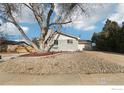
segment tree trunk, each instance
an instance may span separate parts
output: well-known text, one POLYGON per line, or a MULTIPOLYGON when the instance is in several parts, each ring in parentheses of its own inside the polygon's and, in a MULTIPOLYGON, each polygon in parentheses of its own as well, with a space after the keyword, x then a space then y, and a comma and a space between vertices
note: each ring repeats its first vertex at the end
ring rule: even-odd
MULTIPOLYGON (((30 45, 31 43, 31 45, 36 51, 40 51, 40 50, 37 45, 33 43, 25 33, 18 23, 16 21, 11 12, 10 10, 10 14, 9 14, 13 21, 12 23, 16 26, 14 27, 18 27, 17 28, 20 32, 21 34, 30 45)), ((11 9, 10 6, 9 8, 11 9)), ((8 6, 9 6, 9 5, 8 4, 8 6)))
POLYGON ((40 40, 40 42, 39 43, 42 48, 42 52, 43 50, 45 53, 46 41, 45 43, 45 38, 47 34, 48 30, 47 27, 42 27, 41 31, 42 33, 40 40))
POLYGON ((15 23, 14 25, 16 26, 25 39, 30 45, 31 43, 31 45, 36 51, 40 51, 40 48, 39 50, 38 46, 35 45, 27 36, 24 32, 22 28, 17 24, 15 23))

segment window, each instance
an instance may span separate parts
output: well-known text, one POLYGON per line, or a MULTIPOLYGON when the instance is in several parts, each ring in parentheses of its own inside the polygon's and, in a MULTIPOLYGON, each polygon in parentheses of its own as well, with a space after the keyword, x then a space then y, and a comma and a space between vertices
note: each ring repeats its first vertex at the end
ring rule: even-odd
POLYGON ((73 40, 69 40, 71 39, 67 40, 68 45, 69 44, 72 44, 73 42, 73 40))
POLYGON ((57 45, 58 45, 58 40, 54 40, 54 44, 57 45))
POLYGON ((58 46, 54 46, 51 48, 55 49, 58 49, 58 46))

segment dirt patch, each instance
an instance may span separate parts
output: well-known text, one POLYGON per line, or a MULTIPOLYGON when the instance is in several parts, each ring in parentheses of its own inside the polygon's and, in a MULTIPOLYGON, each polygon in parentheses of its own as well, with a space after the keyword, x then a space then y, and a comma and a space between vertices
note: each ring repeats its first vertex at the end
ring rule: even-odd
POLYGON ((105 61, 118 64, 124 66, 124 55, 122 54, 115 53, 107 52, 93 51, 85 51, 85 53, 92 57, 101 59, 105 61))
POLYGON ((119 65, 115 63, 108 62, 96 57, 92 57, 85 53, 75 52, 73 53, 63 53, 60 55, 52 56, 47 58, 41 57, 22 57, 8 61, 9 62, 1 63, 0 66, 0 71, 3 72, 19 73, 30 74, 64 74, 79 73, 88 74, 105 73, 123 73, 124 71, 124 66, 119 65))
POLYGON ((51 52, 41 53, 36 52, 32 53, 26 54, 19 56, 22 57, 30 57, 43 56, 53 55, 59 53, 61 52, 51 52))

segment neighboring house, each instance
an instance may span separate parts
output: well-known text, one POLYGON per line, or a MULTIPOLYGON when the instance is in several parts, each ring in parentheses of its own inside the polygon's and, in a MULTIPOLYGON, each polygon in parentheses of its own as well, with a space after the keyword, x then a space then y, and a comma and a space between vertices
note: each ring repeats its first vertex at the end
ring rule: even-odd
POLYGON ((33 50, 28 44, 23 41, 18 42, 18 41, 4 40, 1 39, 0 42, 0 52, 26 52, 33 51, 33 50))
POLYGON ((80 51, 85 50, 92 50, 92 42, 89 40, 79 40, 78 43, 78 48, 80 51))
POLYGON ((6 52, 7 50, 7 45, 3 44, 5 41, 2 39, 0 39, 0 52, 6 52))
POLYGON ((92 45, 90 41, 88 41, 80 40, 79 37, 77 37, 70 35, 65 34, 61 32, 55 32, 53 33, 54 37, 53 39, 54 43, 55 44, 51 45, 51 47, 50 51, 78 51, 87 50, 91 50, 91 46, 92 48, 91 44, 92 45))

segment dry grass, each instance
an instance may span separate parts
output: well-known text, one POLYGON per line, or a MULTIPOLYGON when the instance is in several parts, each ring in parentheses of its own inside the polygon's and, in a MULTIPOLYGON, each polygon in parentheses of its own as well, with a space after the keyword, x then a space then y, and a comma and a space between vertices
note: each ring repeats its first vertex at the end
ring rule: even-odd
POLYGON ((107 52, 93 51, 85 51, 85 53, 92 57, 95 57, 96 59, 96 57, 104 60, 108 62, 115 63, 119 64, 120 65, 124 66, 124 54, 113 53, 107 52))
POLYGON ((80 53, 76 52, 74 53, 63 53, 60 55, 58 55, 46 58, 44 57, 21 57, 13 60, 7 61, 9 62, 0 63, 0 71, 3 72, 19 73, 32 74, 60 74, 77 73, 93 74, 98 73, 123 73, 124 71, 124 67, 119 65, 115 63, 112 63, 108 62, 96 57, 92 57, 90 56, 86 53, 80 53))

